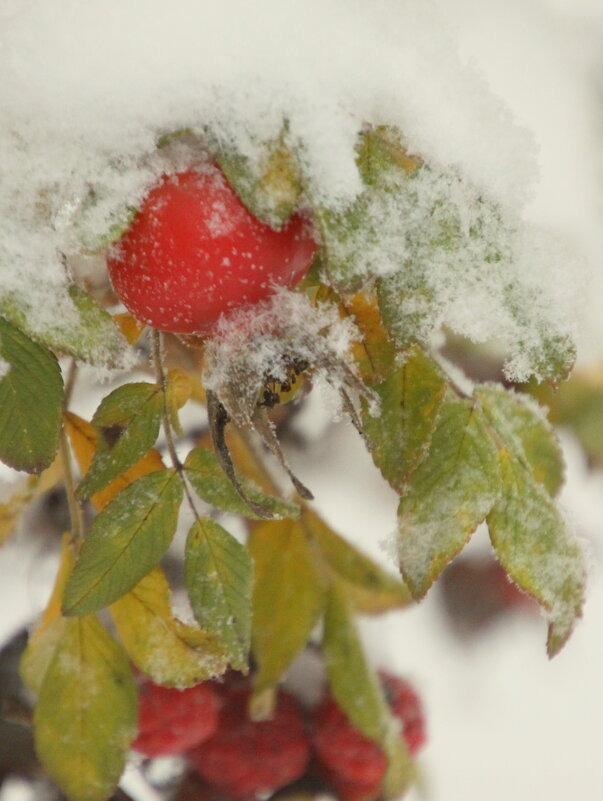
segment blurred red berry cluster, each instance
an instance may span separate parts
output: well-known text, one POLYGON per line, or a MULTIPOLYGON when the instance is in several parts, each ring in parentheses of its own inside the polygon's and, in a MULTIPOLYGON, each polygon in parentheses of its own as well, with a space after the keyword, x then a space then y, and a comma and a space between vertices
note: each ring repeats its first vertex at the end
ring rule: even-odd
MULTIPOLYGON (((160 687, 147 680, 142 682, 140 693, 139 732, 132 748, 147 756, 184 755, 193 777, 193 785, 198 789, 190 797, 252 801, 268 798, 278 790, 305 777, 343 801, 373 801, 379 797, 386 768, 386 758, 377 745, 354 728, 341 708, 329 695, 316 707, 307 709, 292 695, 284 690, 278 690, 273 714, 270 719, 258 721, 249 718, 249 705, 252 691, 250 679, 231 672, 224 681, 209 681, 185 690, 160 687)), ((401 678, 380 672, 381 682, 391 710, 400 723, 400 732, 412 758, 425 742, 425 723, 419 699, 413 688, 401 678)))

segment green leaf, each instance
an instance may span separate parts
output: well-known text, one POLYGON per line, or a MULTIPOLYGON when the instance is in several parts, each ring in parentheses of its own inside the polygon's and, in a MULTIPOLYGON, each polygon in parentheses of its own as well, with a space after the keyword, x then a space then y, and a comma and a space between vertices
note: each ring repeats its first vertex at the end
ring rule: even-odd
POLYGON ((502 494, 487 518, 492 543, 498 559, 512 580, 522 589, 538 601, 546 609, 549 626, 547 649, 550 656, 558 652, 569 637, 575 621, 580 615, 584 597, 585 573, 584 557, 577 541, 568 528, 544 486, 536 481, 530 468, 512 451, 503 448, 500 452, 502 483, 502 494))
POLYGON ((50 465, 57 453, 63 398, 63 383, 60 369, 56 357, 44 347, 34 342, 0 316, 0 459, 13 468, 31 473, 39 473, 50 465))
POLYGON ((183 492, 182 481, 175 470, 169 469, 147 474, 127 487, 95 518, 65 590, 63 609, 65 615, 82 615, 95 612, 112 603, 129 590, 157 564, 163 556, 174 535, 183 492))
POLYGON ((479 406, 468 401, 449 398, 443 402, 429 449, 409 479, 400 501, 398 545, 400 564, 404 579, 414 597, 421 598, 451 559, 461 550, 475 529, 485 518, 500 494, 500 481, 497 454, 479 406))
MULTIPOLYGON (((254 513, 236 491, 230 480, 226 477, 214 453, 208 449, 196 448, 189 453, 184 464, 186 475, 198 495, 213 507, 252 519, 263 519, 254 513)), ((255 483, 246 478, 239 476, 239 481, 246 496, 255 503, 278 518, 298 518, 300 513, 299 506, 264 494, 255 483)))
POLYGON ((339 580, 355 610, 369 614, 376 614, 405 606, 413 601, 410 592, 400 580, 385 571, 371 559, 360 552, 335 532, 313 512, 306 510, 304 517, 304 523, 314 537, 322 555, 339 580))
POLYGON ((136 688, 126 656, 93 616, 68 621, 63 636, 45 676, 34 714, 34 729, 36 750, 45 768, 70 801, 103 801, 110 796, 122 773, 128 748, 136 734, 137 716, 136 688))
POLYGON ((78 499, 84 499, 104 488, 120 475, 130 468, 152 448, 158 436, 163 412, 163 397, 159 386, 145 382, 126 384, 116 389, 104 398, 93 416, 92 423, 98 433, 97 448, 90 468, 77 490, 78 499))
POLYGON ((413 778, 413 768, 403 739, 400 735, 397 722, 393 719, 377 677, 367 661, 345 592, 339 583, 334 583, 330 589, 324 622, 323 645, 326 671, 332 696, 356 729, 379 745, 385 753, 388 760, 388 769, 384 782, 384 793, 386 798, 400 797, 413 778))
POLYGON ((251 632, 251 608, 253 564, 246 548, 224 529, 210 518, 204 517, 195 522, 188 534, 185 553, 185 584, 195 618, 204 629, 216 635, 227 651, 229 661, 236 670, 247 670, 251 632))
POLYGON ((186 625, 174 617, 170 602, 170 590, 168 582, 161 568, 157 567, 149 573, 132 589, 110 607, 111 614, 123 645, 132 662, 154 682, 161 685, 181 688, 192 686, 223 673, 226 668, 225 652, 217 638, 193 625, 186 625))
POLYGON ((302 525, 294 520, 266 521, 253 529, 249 547, 254 563, 255 579, 253 593, 252 650, 259 665, 254 684, 259 691, 277 683, 297 654, 306 644, 323 610, 325 601, 325 581, 302 525))
POLYGON ((401 492, 409 476, 424 456, 436 426, 437 417, 446 389, 446 381, 440 370, 421 348, 415 346, 407 353, 404 361, 399 367, 395 367, 386 379, 373 388, 381 398, 380 416, 372 416, 365 405, 363 412, 363 428, 372 445, 371 452, 374 461, 386 479, 395 490, 401 492))
POLYGON ((277 229, 285 224, 298 205, 301 189, 299 171, 294 156, 281 139, 265 144, 261 158, 255 163, 235 149, 221 147, 215 155, 216 160, 243 203, 255 217, 277 229))
POLYGON ((551 496, 555 496, 559 491, 564 481, 564 465, 562 452, 554 430, 544 416, 544 410, 537 406, 534 400, 528 396, 507 390, 495 384, 479 386, 473 395, 479 399, 487 419, 506 447, 510 448, 514 456, 531 472, 534 479, 543 485, 551 496))
MULTIPOLYGON (((36 324, 37 317, 25 299, 20 299, 13 295, 0 298, 0 312, 13 324, 37 341, 57 352, 65 353, 95 365, 110 367, 123 365, 130 348, 127 341, 111 317, 88 293, 75 285, 70 285, 66 290, 75 311, 74 319, 57 317, 53 324, 40 329, 36 324)), ((49 288, 50 297, 56 290, 49 288)))

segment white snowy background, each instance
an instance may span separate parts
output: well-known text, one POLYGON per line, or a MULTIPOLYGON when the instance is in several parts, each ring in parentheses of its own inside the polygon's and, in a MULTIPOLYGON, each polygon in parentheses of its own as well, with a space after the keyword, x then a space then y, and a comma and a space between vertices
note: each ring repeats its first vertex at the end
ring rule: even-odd
MULTIPOLYGON (((329 199, 350 197, 358 189, 350 162, 353 135, 362 119, 397 122, 434 162, 460 165, 471 180, 539 226, 553 231, 578 259, 569 263, 584 298, 578 335, 580 363, 603 364, 603 4, 598 0, 403 0, 274 2, 119 0, 1 0, 0 5, 0 66, 5 77, 0 88, 0 142, 4 159, 0 203, 3 219, 0 250, 13 255, 11 267, 0 261, 0 283, 22 288, 41 272, 51 282, 60 280, 45 261, 47 238, 19 240, 31 222, 23 219, 16 200, 56 182, 67 197, 101 171, 108 190, 136 196, 153 167, 139 168, 138 154, 152 147, 151 131, 177 127, 189 106, 236 130, 239 120, 262 119, 267 128, 285 107, 305 138, 315 185, 329 199), (107 168, 113 150, 119 150, 127 167, 124 179, 107 168), (198 68, 206 68, 208 79, 198 84, 198 68)), ((545 622, 525 616, 510 617, 467 645, 450 633, 434 591, 417 610, 366 623, 367 640, 377 664, 410 676, 423 696, 429 721, 429 743, 420 759, 424 784, 412 797, 437 801, 558 801, 599 799, 603 784, 603 588, 600 563, 603 550, 603 475, 587 471, 581 453, 569 435, 563 437, 569 469, 562 504, 592 554, 590 587, 584 617, 564 651, 550 663, 545 654, 545 622)), ((317 506, 337 529, 389 565, 384 543, 395 529, 395 501, 348 425, 323 430, 308 454, 291 455, 297 472, 317 489, 317 506)), ((44 608, 54 562, 34 539, 21 536, 0 550, 0 643, 44 608)), ((0 788, 0 801, 20 801, 22 788, 0 788)), ((101 222, 86 220, 92 234, 101 222)))

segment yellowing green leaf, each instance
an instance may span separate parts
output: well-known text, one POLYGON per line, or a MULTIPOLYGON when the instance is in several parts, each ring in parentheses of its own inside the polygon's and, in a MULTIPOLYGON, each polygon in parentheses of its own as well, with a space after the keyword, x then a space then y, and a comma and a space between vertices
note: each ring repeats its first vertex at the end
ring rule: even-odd
POLYGON ((545 608, 549 624, 547 648, 551 656, 559 651, 569 636, 576 620, 580 615, 584 597, 585 573, 584 557, 577 541, 570 531, 543 485, 536 481, 530 468, 513 453, 504 449, 500 452, 502 483, 502 494, 487 518, 490 535, 497 557, 508 574, 519 587, 533 597, 545 608))
POLYGON ((163 412, 163 399, 161 391, 157 385, 144 382, 125 384, 104 397, 91 422, 98 434, 96 448, 89 471, 79 486, 77 492, 79 498, 84 499, 104 488, 121 474, 130 468, 150 450, 157 438, 163 412))
POLYGON ((251 631, 251 603, 253 564, 246 548, 224 529, 210 518, 205 517, 197 520, 188 534, 185 553, 185 582, 192 609, 196 619, 202 627, 216 636, 226 649, 230 663, 235 669, 247 670, 251 631))
POLYGON ((413 770, 407 750, 397 724, 393 719, 377 677, 367 661, 345 591, 337 581, 330 588, 324 622, 323 643, 326 670, 332 696, 347 715, 353 726, 380 746, 388 758, 388 769, 384 782, 383 792, 386 798, 398 798, 413 780, 413 770))
POLYGON ((122 773, 128 748, 136 734, 137 716, 136 689, 129 665, 124 653, 94 617, 87 617, 67 621, 63 634, 44 677, 34 715, 34 731, 36 751, 45 768, 70 801, 104 801, 110 796, 122 773))
POLYGON ((401 569, 405 581, 415 597, 422 597, 447 564, 463 547, 475 529, 486 517, 500 493, 500 481, 497 453, 478 405, 467 401, 450 398, 443 402, 429 449, 410 477, 402 493, 399 509, 398 549, 401 569))
POLYGON ((421 348, 415 346, 406 354, 403 364, 394 368, 386 379, 374 387, 381 401, 380 414, 374 417, 365 409, 363 415, 363 428, 372 445, 371 454, 375 463, 391 486, 400 493, 409 476, 424 456, 436 426, 436 421, 446 388, 446 381, 440 370, 421 348))
POLYGON ((111 605, 110 610, 121 641, 129 657, 136 666, 157 684, 180 688, 192 686, 222 673, 226 668, 225 652, 217 638, 195 626, 186 625, 174 617, 171 606, 169 585, 163 571, 158 567, 150 572, 128 593, 111 605))
POLYGON ((59 365, 53 353, 41 345, 36 343, 5 319, 0 316, 0 459, 13 468, 31 473, 39 473, 51 464, 57 453, 63 397, 63 383, 59 365))
POLYGON ((355 610, 362 613, 375 614, 405 606, 412 602, 412 597, 409 591, 398 578, 390 575, 371 559, 363 554, 335 532, 312 511, 306 510, 304 514, 304 524, 313 535, 322 555, 339 580, 355 610))
POLYGON ((325 598, 325 580, 301 523, 290 520, 266 522, 255 526, 251 534, 249 547, 254 562, 255 578, 253 594, 252 649, 258 665, 255 684, 259 691, 277 682, 298 653, 305 645, 324 608, 325 598))
MULTIPOLYGON (((158 450, 152 449, 130 468, 124 472, 104 489, 93 494, 90 499, 96 509, 100 511, 124 489, 139 478, 150 473, 162 470, 165 466, 158 450)), ((65 429, 69 437, 75 457, 82 472, 87 472, 90 466, 97 447, 98 433, 92 424, 70 412, 66 412, 64 416, 65 429)))
POLYGON ((67 620, 61 615, 61 605, 65 584, 72 570, 74 561, 70 535, 66 534, 63 538, 60 563, 51 596, 38 625, 30 637, 26 648, 22 656, 20 666, 20 675, 26 686, 34 693, 39 693, 47 669, 62 638, 67 620))
MULTIPOLYGON (((198 495, 209 504, 222 510, 242 515, 251 519, 263 519, 254 513, 236 491, 230 480, 226 476, 213 452, 204 448, 195 448, 188 455, 184 464, 186 475, 198 495)), ((245 494, 251 501, 277 517, 299 517, 299 506, 265 494, 249 479, 239 476, 239 481, 245 494)))
POLYGON ((543 485, 551 496, 556 495, 562 486, 564 475, 564 466, 562 453, 555 432, 544 416, 544 410, 540 409, 530 397, 507 390, 500 386, 492 384, 480 386, 474 393, 480 402, 488 421, 506 447, 511 449, 515 458, 519 460, 532 474, 535 480, 543 485))
POLYGON ((143 476, 120 493, 95 519, 86 538, 73 572, 66 586, 63 607, 66 615, 82 615, 97 611, 117 600, 151 570, 162 558, 174 535, 183 492, 182 481, 175 470, 168 469, 143 476))
POLYGON ((396 350, 383 325, 379 309, 375 298, 364 290, 346 298, 341 304, 347 316, 351 316, 362 337, 361 341, 354 341, 351 351, 357 366, 361 378, 371 386, 385 379, 390 373, 395 362, 396 350))

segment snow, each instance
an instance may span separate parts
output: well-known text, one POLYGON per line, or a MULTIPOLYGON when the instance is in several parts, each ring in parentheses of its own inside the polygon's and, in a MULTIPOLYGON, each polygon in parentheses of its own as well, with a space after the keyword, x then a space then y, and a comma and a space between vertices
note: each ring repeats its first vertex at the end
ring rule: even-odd
MULTIPOLYGON (((0 146, 4 157, 0 169, 0 293, 17 292, 30 304, 40 329, 73 313, 62 293, 67 278, 61 253, 71 256, 100 239, 167 166, 156 153, 157 137, 181 127, 211 128, 216 136, 258 159, 258 142, 279 134, 285 116, 289 121, 290 143, 299 146, 314 198, 339 209, 361 189, 352 156, 358 130, 365 122, 399 124, 412 148, 445 176, 462 175, 464 186, 500 204, 506 219, 537 225, 540 272, 532 269, 533 235, 513 268, 535 286, 533 301, 568 330, 578 316, 579 360, 597 364, 603 356, 603 255, 601 139, 603 8, 599 0, 318 0, 223 0, 219 2, 144 0, 3 0, 0 9, 0 146), (576 252, 590 265, 586 275, 576 252)), ((410 676, 424 696, 430 722, 430 742, 421 761, 429 798, 471 801, 594 798, 603 784, 602 740, 603 596, 600 567, 603 484, 601 473, 588 473, 574 442, 565 439, 569 483, 562 498, 582 535, 591 541, 595 566, 583 618, 562 654, 551 663, 545 658, 543 622, 519 618, 494 628, 470 645, 461 645, 444 625, 435 589, 416 610, 367 622, 364 627, 376 663, 410 676)), ((392 563, 381 544, 394 538, 396 497, 375 473, 356 434, 342 427, 329 435, 324 421, 313 453, 291 458, 296 473, 311 476, 321 510, 334 526, 388 566, 392 563)), ((57 561, 30 536, 10 542, 0 552, 3 606, 0 641, 4 641, 43 608, 57 561)), ((454 285, 446 284, 435 325, 445 320, 478 340, 493 333, 512 339, 499 312, 487 327, 489 309, 499 290, 486 287, 468 305, 458 290, 469 288, 461 270, 454 285)), ((28 797, 18 782, 1 788, 2 801, 28 797)))

